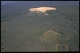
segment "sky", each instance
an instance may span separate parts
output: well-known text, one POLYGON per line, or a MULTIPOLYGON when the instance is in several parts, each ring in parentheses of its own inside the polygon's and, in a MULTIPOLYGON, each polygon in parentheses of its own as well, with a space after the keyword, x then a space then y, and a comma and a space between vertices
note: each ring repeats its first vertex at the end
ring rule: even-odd
MULTIPOLYGON (((79 1, 27 1, 25 2, 36 3, 45 3, 43 4, 48 3, 64 3, 62 4, 71 3, 76 3, 74 2, 79 3, 79 1)), ((19 1, 1 1, 1 5, 10 4, 12 4, 16 2, 21 2, 19 1)), ((23 0, 23 2, 24 2, 24 1, 23 0)))
POLYGON ((1 1, 1 5, 10 4, 17 2, 18 1, 1 1))

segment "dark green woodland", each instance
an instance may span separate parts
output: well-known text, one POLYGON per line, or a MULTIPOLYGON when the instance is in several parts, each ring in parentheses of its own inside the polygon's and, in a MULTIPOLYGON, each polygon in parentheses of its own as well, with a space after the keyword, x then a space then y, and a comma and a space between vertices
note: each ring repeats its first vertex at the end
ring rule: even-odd
POLYGON ((40 4, 40 1, 35 1, 31 3, 27 1, 25 2, 16 2, 12 4, 1 5, 1 52, 44 52, 42 51, 47 52, 61 52, 66 51, 64 52, 70 51, 74 52, 75 51, 79 51, 79 2, 76 1, 72 2, 68 1, 66 4, 66 1, 62 3, 59 2, 61 1, 54 2, 56 1, 54 1, 50 3, 50 1, 48 2, 41 2, 40 4), (48 13, 48 15, 46 15, 43 13, 33 13, 29 14, 29 8, 33 7, 37 7, 40 6, 51 6, 56 8, 56 10, 49 10, 45 13, 48 13))

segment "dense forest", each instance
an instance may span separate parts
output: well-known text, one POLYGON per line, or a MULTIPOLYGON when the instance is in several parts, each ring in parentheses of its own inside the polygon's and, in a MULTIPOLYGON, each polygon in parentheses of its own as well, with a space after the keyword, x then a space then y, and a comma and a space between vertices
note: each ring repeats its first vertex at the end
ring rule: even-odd
POLYGON ((76 1, 75 2, 68 4, 64 3, 63 4, 58 2, 56 3, 58 4, 53 4, 49 2, 49 3, 47 2, 45 5, 44 2, 42 4, 40 3, 35 3, 35 2, 30 5, 31 4, 27 5, 26 4, 26 3, 22 4, 19 2, 14 4, 8 5, 10 4, 2 5, 1 8, 1 52, 29 52, 33 51, 31 52, 37 51, 35 52, 43 51, 47 51, 45 52, 50 51, 54 52, 65 51, 79 51, 79 3, 77 4, 75 3, 76 1), (46 5, 47 4, 47 7, 48 6, 52 5, 51 6, 56 8, 56 10, 50 10, 46 12, 50 15, 48 15, 47 16, 43 13, 33 13, 29 14, 29 8, 32 7, 42 6, 46 6, 46 5), (76 4, 74 5, 73 3, 74 3, 76 4), (38 5, 35 4, 40 4, 38 5), (64 5, 65 4, 67 5, 64 5))

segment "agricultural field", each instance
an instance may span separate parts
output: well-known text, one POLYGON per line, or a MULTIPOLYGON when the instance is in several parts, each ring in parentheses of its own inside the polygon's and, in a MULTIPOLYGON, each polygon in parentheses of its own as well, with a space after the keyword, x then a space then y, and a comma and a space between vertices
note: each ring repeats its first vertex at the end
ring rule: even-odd
POLYGON ((25 2, 21 3, 16 3, 9 5, 11 4, 1 5, 1 52, 61 52, 66 51, 64 52, 72 51, 70 52, 79 51, 79 3, 76 4, 76 1, 69 4, 64 4, 66 5, 59 3, 61 4, 57 3, 59 4, 54 4, 50 3, 50 0, 49 3, 47 1, 45 4, 43 2, 41 6, 39 2, 39 4, 34 2, 34 3, 28 5, 27 6, 25 2), (46 3, 48 7, 49 6, 51 5, 51 6, 56 8, 56 10, 49 10, 47 11, 48 15, 46 15, 43 13, 33 13, 29 14, 29 8, 32 7, 43 6, 43 3, 45 7, 46 3), (37 4, 39 5, 36 5, 37 4))

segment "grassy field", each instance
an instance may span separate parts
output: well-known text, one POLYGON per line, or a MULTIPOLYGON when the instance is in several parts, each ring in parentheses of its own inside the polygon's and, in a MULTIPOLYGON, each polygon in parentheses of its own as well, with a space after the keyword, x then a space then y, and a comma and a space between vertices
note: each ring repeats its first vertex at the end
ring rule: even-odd
MULTIPOLYGON (((6 9, 0 10, 2 11, 1 14, 1 52, 28 52, 39 51, 37 52, 42 51, 51 51, 55 52, 56 50, 56 52, 61 51, 79 51, 79 6, 77 5, 55 5, 56 10, 54 11, 55 10, 47 11, 48 14, 50 14, 46 16, 44 13, 37 13, 27 14, 29 13, 28 10, 24 10, 26 9, 26 7, 18 10, 18 9, 14 11, 14 9, 12 9, 8 10, 8 8, 6 9)), ((17 8, 16 6, 15 10, 17 8)))

